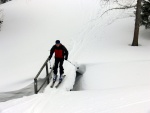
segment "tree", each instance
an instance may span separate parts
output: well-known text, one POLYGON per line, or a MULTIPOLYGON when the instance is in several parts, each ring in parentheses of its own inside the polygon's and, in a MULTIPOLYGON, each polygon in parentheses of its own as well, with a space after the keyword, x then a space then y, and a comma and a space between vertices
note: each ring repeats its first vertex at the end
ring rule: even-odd
POLYGON ((12 1, 10 0, 0 0, 1 3, 5 3, 9 1, 12 1))
MULTIPOLYGON (((140 24, 141 20, 141 15, 140 17, 141 11, 141 4, 142 0, 137 0, 137 4, 135 5, 130 4, 132 5, 126 5, 120 4, 118 0, 114 0, 120 7, 113 8, 109 9, 102 14, 101 16, 102 16, 107 12, 112 10, 116 10, 119 9, 117 10, 123 9, 127 9, 131 8, 136 7, 136 13, 135 22, 134 35, 133 39, 132 46, 138 46, 139 31, 140 24)), ((149 0, 144 0, 147 1, 149 0)), ((150 20, 150 15, 149 18, 150 20)))
POLYGON ((138 46, 139 30, 141 18, 140 16, 141 12, 141 1, 143 0, 137 0, 136 14, 135 25, 134 31, 134 35, 133 39, 132 46, 138 46))
POLYGON ((150 29, 150 0, 144 0, 143 2, 142 0, 141 14, 141 18, 140 25, 144 25, 146 29, 150 29))
POLYGON ((8 0, 1 0, 1 3, 4 3, 8 0))

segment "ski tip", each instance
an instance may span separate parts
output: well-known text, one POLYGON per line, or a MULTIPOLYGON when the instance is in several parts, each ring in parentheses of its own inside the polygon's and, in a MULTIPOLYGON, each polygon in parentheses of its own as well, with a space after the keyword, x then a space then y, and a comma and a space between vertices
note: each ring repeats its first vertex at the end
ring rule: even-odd
POLYGON ((53 86, 50 86, 50 88, 53 88, 53 86))

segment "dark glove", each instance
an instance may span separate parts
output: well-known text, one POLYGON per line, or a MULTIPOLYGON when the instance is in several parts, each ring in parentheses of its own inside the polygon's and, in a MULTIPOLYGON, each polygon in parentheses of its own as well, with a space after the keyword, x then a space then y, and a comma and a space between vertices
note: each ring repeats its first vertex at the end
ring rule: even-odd
POLYGON ((50 62, 51 58, 50 56, 48 60, 49 60, 50 62))
POLYGON ((69 59, 67 58, 66 56, 65 60, 69 59))

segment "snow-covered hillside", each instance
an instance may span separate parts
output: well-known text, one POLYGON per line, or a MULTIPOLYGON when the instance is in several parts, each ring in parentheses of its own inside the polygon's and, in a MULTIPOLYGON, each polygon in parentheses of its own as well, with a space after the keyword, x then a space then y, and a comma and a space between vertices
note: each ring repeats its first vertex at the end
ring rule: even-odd
MULTIPOLYGON (((69 60, 79 64, 82 71, 82 67, 84 68, 84 72, 78 83, 77 89, 81 91, 74 91, 70 92, 63 90, 74 82, 73 78, 75 69, 65 61, 65 72, 68 76, 63 83, 61 88, 57 89, 50 89, 48 85, 45 92, 40 94, 0 103, 0 112, 3 113, 63 113, 61 112, 70 113, 146 113, 150 113, 150 81, 150 73, 149 69, 150 65, 150 55, 149 51, 150 47, 150 31, 143 28, 141 28, 140 33, 139 42, 141 46, 135 47, 130 46, 133 37, 134 23, 134 17, 127 17, 133 14, 134 9, 126 10, 114 10, 100 17, 100 16, 106 9, 118 6, 113 2, 109 2, 109 6, 106 2, 107 1, 97 0, 29 0, 15 0, 0 6, 3 10, 4 17, 4 21, 0 35, 0 53, 1 51, 0 60, 0 92, 10 91, 22 88, 29 84, 30 84, 49 54, 49 50, 58 38, 69 50, 69 60)), ((128 0, 122 4, 128 4, 134 1, 128 0)))
MULTIPOLYGON (((62 1, 57 1, 53 0, 44 2, 40 0, 36 1, 29 1, 23 0, 21 1, 8 2, 6 5, 1 5, 1 9, 3 9, 4 17, 4 22, 2 27, 2 31, 0 33, 0 49, 1 53, 0 60, 0 76, 4 78, 0 83, 0 92, 8 91, 13 90, 19 89, 31 83, 42 65, 48 56, 50 48, 55 44, 55 40, 60 39, 62 43, 67 47, 70 53, 76 42, 72 38, 81 31, 84 24, 92 17, 92 13, 91 8, 99 6, 95 2, 88 1, 84 6, 79 0, 74 3, 70 0, 62 1)), ((69 58, 72 56, 70 54, 69 58)))

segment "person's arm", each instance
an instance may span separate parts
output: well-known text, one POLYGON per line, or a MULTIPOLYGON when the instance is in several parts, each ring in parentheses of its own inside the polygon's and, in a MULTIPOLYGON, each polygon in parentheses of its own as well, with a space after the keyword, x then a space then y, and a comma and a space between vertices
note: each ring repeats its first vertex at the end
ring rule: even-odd
POLYGON ((63 46, 64 48, 65 56, 65 60, 69 59, 68 58, 68 51, 65 46, 63 46))
POLYGON ((50 60, 51 60, 52 57, 55 49, 55 46, 53 46, 50 51, 49 61, 50 60))

